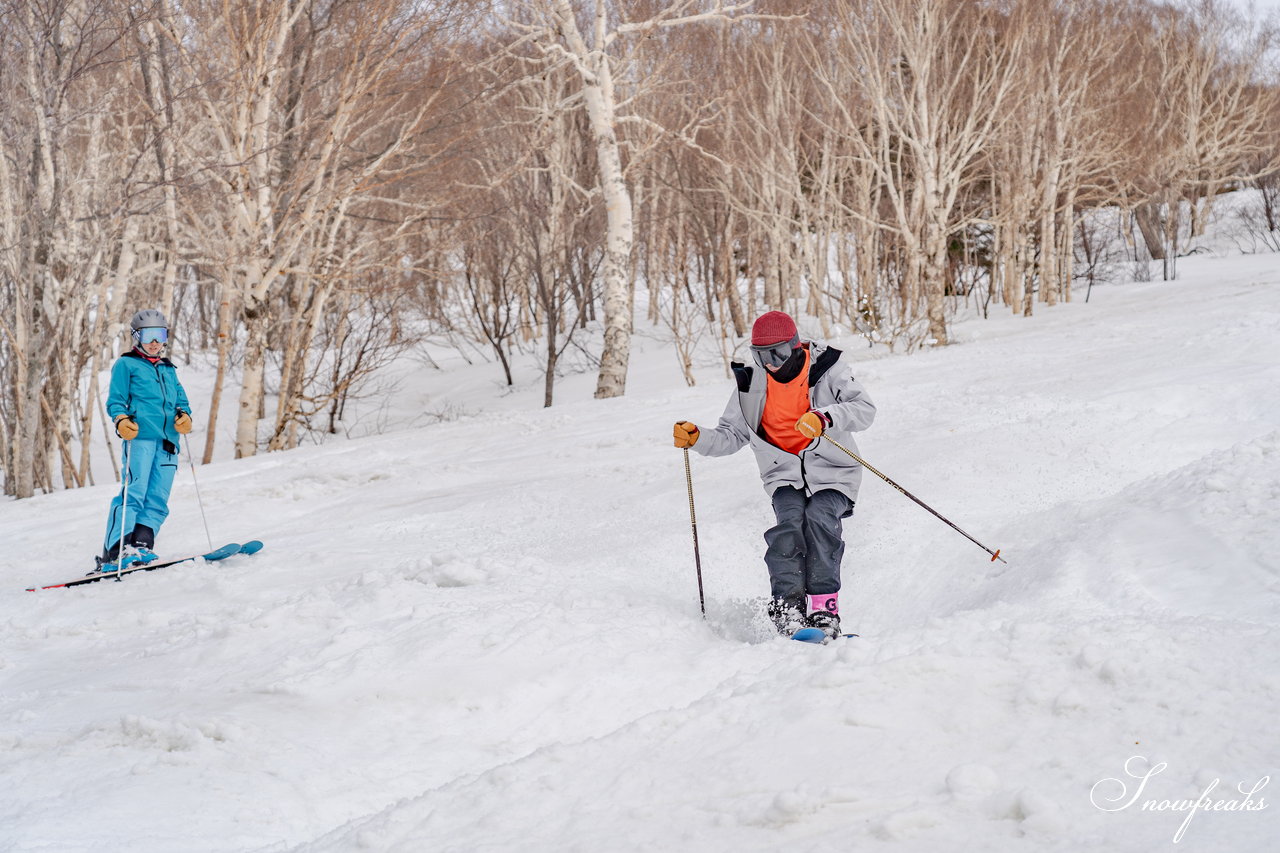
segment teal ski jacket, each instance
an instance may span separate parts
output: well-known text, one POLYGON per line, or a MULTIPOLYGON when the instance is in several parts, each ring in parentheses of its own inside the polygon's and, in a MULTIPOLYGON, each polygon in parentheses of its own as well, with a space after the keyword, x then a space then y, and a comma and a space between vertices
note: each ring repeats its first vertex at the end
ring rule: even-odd
POLYGON ((176 366, 167 358, 161 358, 153 362, 135 349, 123 354, 113 365, 106 408, 112 423, 120 415, 127 415, 137 422, 139 429, 137 439, 168 442, 176 449, 179 445, 180 437, 174 425, 174 419, 179 412, 191 413, 190 405, 186 393, 178 379, 176 366))

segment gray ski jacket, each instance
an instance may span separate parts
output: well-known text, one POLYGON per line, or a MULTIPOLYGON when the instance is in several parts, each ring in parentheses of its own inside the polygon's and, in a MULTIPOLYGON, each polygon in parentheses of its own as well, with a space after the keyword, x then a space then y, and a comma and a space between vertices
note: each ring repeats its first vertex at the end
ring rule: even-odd
MULTIPOLYGON (((761 368, 732 363, 737 387, 716 427, 702 431, 692 449, 705 457, 731 455, 749 443, 754 452, 764 487, 770 496, 780 486, 793 486, 809 495, 824 489, 835 489, 855 502, 861 479, 861 465, 830 443, 819 439, 797 454, 790 453, 769 442, 764 436, 761 425, 767 390, 767 373, 761 368)), ((874 420, 876 407, 847 364, 840 362, 842 351, 810 341, 809 395, 811 408, 825 414, 833 424, 827 431, 833 439, 853 451, 858 452, 851 433, 867 429, 874 420)))

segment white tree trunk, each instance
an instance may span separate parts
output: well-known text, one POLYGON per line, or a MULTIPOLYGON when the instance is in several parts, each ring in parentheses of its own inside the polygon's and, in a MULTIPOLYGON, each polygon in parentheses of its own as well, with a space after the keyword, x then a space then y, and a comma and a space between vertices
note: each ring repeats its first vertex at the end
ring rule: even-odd
POLYGON ((595 397, 600 398, 618 397, 625 393, 632 330, 630 262, 633 240, 633 215, 631 194, 624 175, 616 132, 616 106, 610 62, 605 49, 605 5, 597 2, 595 46, 589 49, 578 25, 570 0, 556 0, 553 6, 557 30, 573 58, 583 86, 582 93, 596 152, 601 189, 606 209, 606 249, 602 272, 603 283, 604 343, 595 397))
POLYGON ((257 448, 257 431, 264 390, 264 375, 268 318, 265 305, 255 300, 246 299, 244 318, 247 332, 241 391, 239 399, 235 445, 235 458, 243 458, 255 455, 257 448))

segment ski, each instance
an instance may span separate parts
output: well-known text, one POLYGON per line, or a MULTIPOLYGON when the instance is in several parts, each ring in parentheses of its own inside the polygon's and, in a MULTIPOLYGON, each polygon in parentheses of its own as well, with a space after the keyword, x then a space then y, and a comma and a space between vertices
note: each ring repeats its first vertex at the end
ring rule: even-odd
POLYGON ((27 591, 72 587, 108 579, 119 579, 123 576, 137 571, 151 571, 187 562, 202 560, 209 562, 216 562, 240 554, 250 555, 258 552, 264 547, 262 542, 257 539, 243 544, 231 543, 206 553, 170 559, 161 559, 147 563, 133 565, 121 570, 109 572, 94 572, 66 582, 37 587, 27 588, 27 591))
MULTIPOLYGON (((818 628, 806 627, 798 630, 791 635, 791 639, 797 641, 812 644, 826 644, 837 637, 829 637, 825 632, 818 628)), ((839 638, 854 638, 859 636, 856 634, 846 633, 838 635, 839 638)))

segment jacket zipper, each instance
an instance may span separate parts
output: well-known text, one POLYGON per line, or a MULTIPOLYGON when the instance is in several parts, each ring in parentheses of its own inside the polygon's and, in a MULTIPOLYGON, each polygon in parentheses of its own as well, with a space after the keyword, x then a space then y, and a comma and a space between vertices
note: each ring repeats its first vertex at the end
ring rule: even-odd
POLYGON ((155 370, 157 382, 161 387, 161 408, 162 412, 161 423, 161 430, 162 438, 166 435, 165 420, 165 412, 170 409, 176 409, 176 394, 173 406, 168 406, 167 387, 160 369, 161 365, 159 361, 152 363, 153 370, 155 370))
MULTIPOLYGON (((807 479, 807 474, 805 466, 806 460, 805 456, 811 448, 806 448, 797 455, 800 462, 802 486, 806 496, 811 496, 811 491, 807 479)), ((750 429, 751 424, 746 415, 742 402, 743 393, 739 392, 738 396, 739 408, 745 422, 750 429)), ((778 450, 786 451, 769 442, 766 437, 760 436, 761 427, 757 423, 754 434, 778 450)), ((809 397, 810 409, 813 405, 813 388, 809 387, 809 397)))

